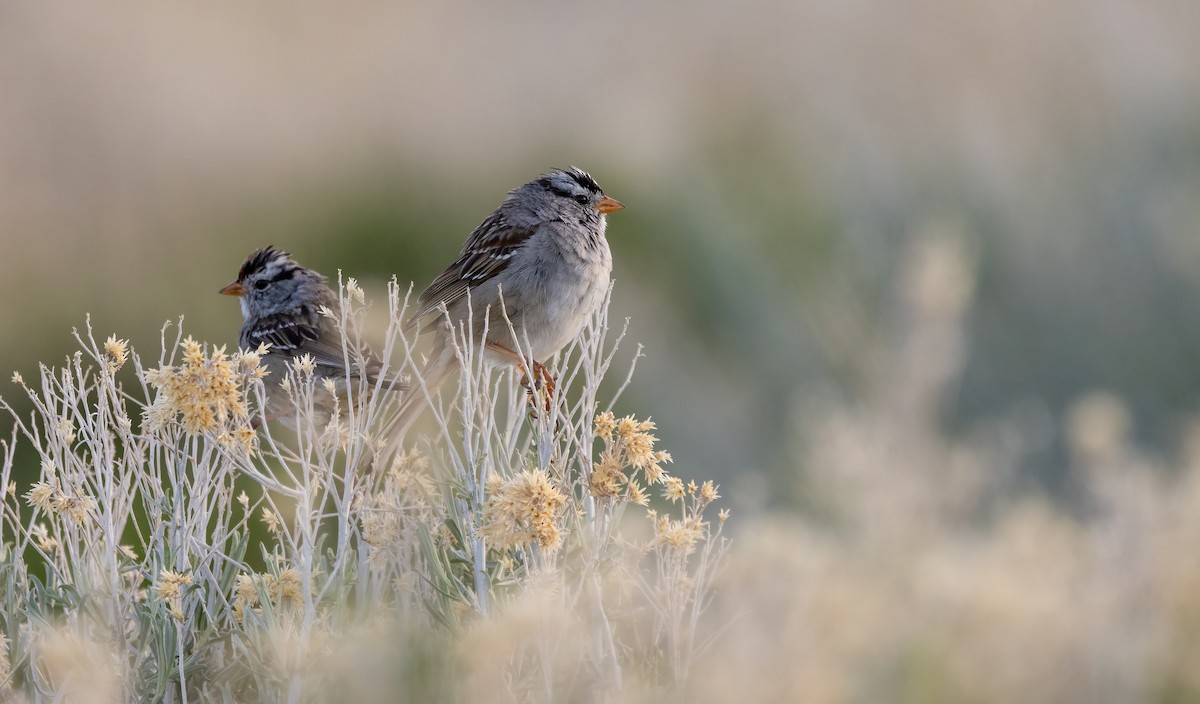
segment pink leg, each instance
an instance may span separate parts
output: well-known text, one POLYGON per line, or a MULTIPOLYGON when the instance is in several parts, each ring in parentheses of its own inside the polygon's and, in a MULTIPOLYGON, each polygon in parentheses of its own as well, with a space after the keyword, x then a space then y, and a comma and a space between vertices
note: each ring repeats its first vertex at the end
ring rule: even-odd
POLYGON ((494 343, 488 343, 487 348, 504 356, 509 357, 522 374, 522 384, 528 391, 531 405, 535 404, 534 397, 534 390, 537 386, 546 388, 545 409, 548 413, 551 409, 556 389, 556 381, 544 365, 534 360, 532 364, 534 374, 532 380, 525 367, 523 359, 518 354, 507 348, 494 343))

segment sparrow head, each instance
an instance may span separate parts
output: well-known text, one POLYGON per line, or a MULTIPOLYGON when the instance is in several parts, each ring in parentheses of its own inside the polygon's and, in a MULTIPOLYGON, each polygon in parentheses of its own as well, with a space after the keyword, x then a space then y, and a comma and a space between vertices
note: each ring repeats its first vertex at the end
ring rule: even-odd
POLYGON ((606 195, 593 177, 581 169, 573 166, 565 169, 554 169, 509 193, 509 201, 531 203, 536 208, 545 208, 558 212, 563 212, 598 220, 604 215, 624 208, 620 202, 606 195))
POLYGON ((322 275, 299 264, 286 252, 268 246, 251 253, 242 265, 235 280, 221 289, 220 294, 240 296, 243 315, 247 319, 295 311, 306 305, 327 304, 329 290, 322 275))

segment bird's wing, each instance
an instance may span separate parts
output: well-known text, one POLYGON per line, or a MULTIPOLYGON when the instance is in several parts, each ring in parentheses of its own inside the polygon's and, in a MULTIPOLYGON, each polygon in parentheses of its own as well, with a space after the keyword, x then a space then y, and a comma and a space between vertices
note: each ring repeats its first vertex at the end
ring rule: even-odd
POLYGON ((271 345, 271 352, 292 355, 303 354, 298 351, 305 343, 317 340, 320 336, 320 330, 308 316, 297 315, 293 313, 281 313, 262 317, 247 324, 242 332, 241 339, 242 346, 249 349, 256 349, 262 342, 271 345))
MULTIPOLYGON (((278 314, 261 318, 243 334, 243 346, 253 348, 264 342, 271 344, 270 353, 290 357, 298 357, 307 353, 312 357, 315 365, 327 375, 345 376, 347 366, 340 335, 330 326, 319 320, 314 321, 302 315, 278 314)), ((383 365, 365 345, 359 349, 365 364, 368 382, 374 383, 383 365)), ((359 370, 352 360, 349 366, 351 375, 357 378, 359 370)), ((394 384, 389 382, 386 387, 391 388, 394 384)))
POLYGON ((533 228, 511 225, 501 213, 495 212, 476 228, 469 237, 458 259, 439 275, 421 295, 418 300, 420 307, 409 322, 409 329, 414 328, 424 319, 437 312, 440 304, 449 305, 461 298, 472 289, 496 276, 506 269, 514 255, 536 232, 533 228))

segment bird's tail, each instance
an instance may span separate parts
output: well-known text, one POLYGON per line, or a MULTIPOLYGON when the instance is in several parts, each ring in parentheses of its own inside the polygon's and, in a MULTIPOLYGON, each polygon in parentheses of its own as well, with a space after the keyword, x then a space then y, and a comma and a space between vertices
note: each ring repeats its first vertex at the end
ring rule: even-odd
POLYGON ((432 352, 424 367, 403 400, 395 416, 387 421, 377 436, 382 444, 381 449, 376 458, 389 461, 401 444, 408 430, 418 418, 443 381, 457 365, 453 350, 447 346, 438 344, 432 352))

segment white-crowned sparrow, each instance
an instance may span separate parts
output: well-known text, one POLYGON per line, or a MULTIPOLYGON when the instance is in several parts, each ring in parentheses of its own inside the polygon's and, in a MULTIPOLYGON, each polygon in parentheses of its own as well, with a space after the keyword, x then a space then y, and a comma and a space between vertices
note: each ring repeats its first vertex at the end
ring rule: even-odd
MULTIPOLYGON (((420 296, 416 313, 408 322, 409 330, 434 331, 434 345, 422 376, 432 390, 458 365, 449 338, 449 322, 457 329, 472 311, 471 330, 474 341, 482 341, 489 362, 518 366, 526 375, 526 383, 545 384, 551 397, 555 382, 542 364, 572 341, 602 302, 610 281, 612 262, 606 235, 606 215, 625 207, 618 201, 605 195, 594 178, 577 167, 551 171, 509 192, 503 203, 470 234, 457 260, 438 276, 420 296), (526 370, 521 356, 531 357, 533 370, 526 370)), ((399 428, 405 428, 422 405, 421 394, 413 394, 402 407, 399 428)))
MULTIPOLYGON (((328 287, 324 276, 299 264, 286 252, 268 246, 251 253, 242 265, 235 280, 221 289, 220 293, 239 297, 244 320, 238 340, 240 348, 254 350, 264 343, 271 345, 263 361, 269 373, 266 386, 268 399, 267 419, 280 418, 286 422, 294 409, 278 386, 293 361, 306 354, 312 357, 316 379, 332 378, 344 396, 347 368, 352 378, 359 378, 365 373, 368 383, 375 385, 382 364, 365 346, 358 357, 347 362, 343 350, 342 338, 333 321, 321 313, 322 306, 335 312, 339 310, 338 296, 328 287)), ((388 382, 383 387, 390 389, 404 388, 400 383, 388 382)), ((320 411, 328 411, 319 392, 320 411)))

